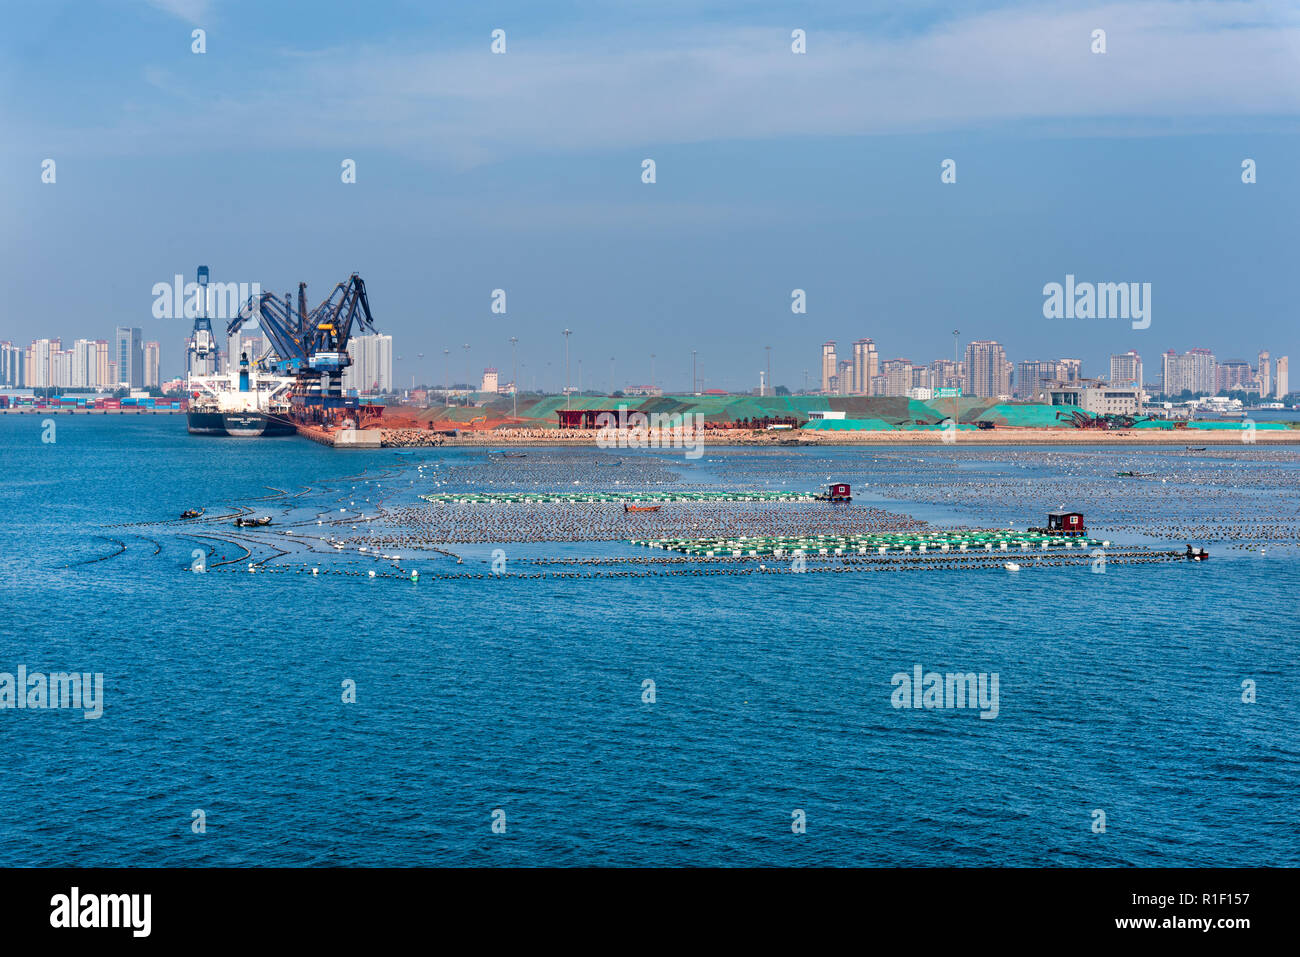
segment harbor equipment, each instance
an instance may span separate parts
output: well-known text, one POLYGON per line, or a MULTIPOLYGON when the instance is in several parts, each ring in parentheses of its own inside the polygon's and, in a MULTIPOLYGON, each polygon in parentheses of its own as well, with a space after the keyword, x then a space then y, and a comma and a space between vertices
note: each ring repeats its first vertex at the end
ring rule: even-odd
POLYGON ((356 398, 343 396, 342 373, 352 363, 346 347, 355 331, 377 333, 369 304, 365 283, 356 272, 345 281, 339 282, 323 301, 308 313, 305 282, 299 282, 296 310, 291 296, 286 293, 282 303, 273 293, 265 292, 250 298, 227 326, 227 337, 233 336, 247 323, 254 321, 271 342, 274 355, 266 358, 272 372, 296 379, 290 395, 296 419, 329 424, 346 413, 360 419, 363 413, 356 398))

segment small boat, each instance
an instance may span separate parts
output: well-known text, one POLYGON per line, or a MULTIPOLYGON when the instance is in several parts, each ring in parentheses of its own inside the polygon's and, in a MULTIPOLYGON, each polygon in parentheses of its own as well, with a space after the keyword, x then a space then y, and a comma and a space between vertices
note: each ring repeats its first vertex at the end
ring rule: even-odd
POLYGON ((662 506, 661 504, 647 505, 637 505, 625 503, 623 509, 625 513, 656 512, 660 510, 662 506))
POLYGON ((1123 471, 1115 473, 1117 477, 1154 477, 1155 473, 1142 473, 1134 471, 1123 471))
POLYGON ((188 509, 182 512, 180 517, 183 519, 191 519, 201 517, 204 513, 204 509, 200 508, 201 509, 188 509))
POLYGON ((262 527, 269 526, 272 521, 270 516, 257 517, 247 516, 236 518, 234 525, 237 527, 262 527))
POLYGON ((1201 452, 1206 451, 1206 447, 1185 447, 1185 450, 1191 452, 1201 452))
POLYGON ((1208 560, 1209 557, 1208 550, 1201 548, 1194 548, 1190 543, 1186 547, 1185 557, 1190 560, 1201 561, 1208 560))
POLYGON ((1013 572, 1017 572, 1022 568, 1019 564, 1012 562, 1006 562, 1003 567, 1008 571, 1013 572))

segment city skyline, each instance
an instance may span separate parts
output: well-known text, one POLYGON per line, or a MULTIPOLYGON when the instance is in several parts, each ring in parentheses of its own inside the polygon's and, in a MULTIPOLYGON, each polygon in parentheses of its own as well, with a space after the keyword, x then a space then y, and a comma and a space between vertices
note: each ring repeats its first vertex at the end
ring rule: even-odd
MULTIPOLYGON (((960 359, 936 358, 917 362, 905 357, 882 358, 874 339, 862 336, 851 343, 851 359, 840 359, 835 339, 821 344, 820 384, 769 382, 756 388, 722 389, 697 374, 690 385, 675 389, 671 383, 630 381, 608 391, 689 393, 693 391, 759 392, 771 395, 778 388, 800 393, 928 398, 960 388, 967 396, 1007 396, 1027 402, 1043 395, 1052 383, 1095 381, 1138 387, 1154 394, 1225 394, 1233 391, 1258 392, 1263 400, 1290 396, 1289 357, 1259 350, 1255 366, 1241 356, 1221 356, 1203 347, 1163 350, 1149 366, 1136 350, 1109 355, 1105 373, 1085 374, 1083 361, 1072 357, 1012 359, 997 340, 970 340, 962 350, 959 330, 954 330, 954 348, 960 359), (1159 362, 1159 380, 1146 374, 1159 362)), ((0 340, 0 388, 159 388, 185 376, 164 374, 159 342, 141 340, 139 327, 116 327, 114 341, 78 339, 70 349, 62 349, 62 338, 35 338, 28 347, 0 340), (121 378, 122 356, 130 354, 128 379, 121 378)), ((361 391, 398 392, 414 387, 459 388, 494 382, 502 392, 516 386, 522 391, 601 391, 599 384, 584 390, 581 381, 560 381, 553 387, 537 383, 535 367, 530 386, 527 363, 520 365, 519 382, 500 384, 496 366, 466 365, 467 378, 458 381, 450 366, 450 349, 444 350, 446 376, 402 381, 396 377, 393 336, 381 334, 354 337, 348 348, 354 364, 344 374, 344 388, 361 391)), ((262 334, 233 336, 221 352, 219 371, 228 371, 232 348, 253 349, 255 359, 269 344, 262 334)), ((470 348, 463 344, 463 359, 469 359, 470 348)), ((183 344, 179 354, 189 355, 183 344)))

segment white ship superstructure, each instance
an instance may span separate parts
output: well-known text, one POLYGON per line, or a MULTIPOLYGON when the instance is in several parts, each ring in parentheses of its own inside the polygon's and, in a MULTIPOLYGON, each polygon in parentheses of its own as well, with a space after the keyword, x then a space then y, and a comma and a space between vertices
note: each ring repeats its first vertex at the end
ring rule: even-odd
POLYGON ((242 354, 237 368, 226 375, 189 376, 189 432, 196 434, 228 435, 244 437, 293 434, 296 430, 290 416, 290 391, 296 379, 262 372, 248 362, 247 354, 242 354))

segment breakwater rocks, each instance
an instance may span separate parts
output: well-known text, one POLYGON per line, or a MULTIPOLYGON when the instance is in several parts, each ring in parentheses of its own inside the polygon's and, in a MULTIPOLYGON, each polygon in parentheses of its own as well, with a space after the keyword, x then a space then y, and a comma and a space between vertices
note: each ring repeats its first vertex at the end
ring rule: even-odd
POLYGON ((443 445, 448 441, 448 437, 436 432, 417 429, 382 429, 380 446, 384 448, 403 448, 434 447, 443 445))

